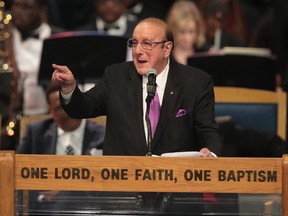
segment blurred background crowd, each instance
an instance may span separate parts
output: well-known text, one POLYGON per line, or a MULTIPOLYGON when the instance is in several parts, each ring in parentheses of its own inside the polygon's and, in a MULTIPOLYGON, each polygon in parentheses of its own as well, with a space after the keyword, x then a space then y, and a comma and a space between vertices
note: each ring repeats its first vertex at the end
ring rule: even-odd
POLYGON ((17 131, 17 116, 26 116, 44 114, 48 112, 48 105, 45 98, 45 87, 38 84, 39 65, 40 65, 43 41, 55 34, 63 32, 86 31, 95 31, 110 35, 120 36, 128 38, 132 36, 133 29, 139 20, 148 17, 155 17, 163 19, 167 22, 174 34, 174 43, 173 58, 183 64, 187 64, 187 58, 199 52, 216 52, 224 47, 253 47, 269 49, 276 58, 277 66, 275 73, 275 91, 286 91, 288 87, 288 72, 287 68, 288 54, 287 40, 288 36, 288 2, 284 0, 183 0, 62 0, 6 0, 1 2, 1 32, 7 31, 11 33, 9 37, 3 40, 4 34, 1 34, 1 43, 7 45, 6 50, 4 45, 1 45, 1 65, 4 65, 6 61, 11 63, 14 72, 11 92, 8 92, 10 80, 5 80, 5 73, 1 73, 0 107, 2 116, 1 149, 15 149, 18 144, 17 131), (11 22, 7 28, 4 17, 7 13, 12 16, 11 22))

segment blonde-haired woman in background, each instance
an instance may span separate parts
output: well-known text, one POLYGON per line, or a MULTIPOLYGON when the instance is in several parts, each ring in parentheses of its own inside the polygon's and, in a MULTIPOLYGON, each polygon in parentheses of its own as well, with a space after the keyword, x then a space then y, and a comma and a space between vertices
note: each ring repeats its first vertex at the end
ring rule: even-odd
POLYGON ((201 13, 198 8, 196 4, 191 1, 185 0, 177 0, 171 7, 167 15, 167 23, 171 29, 173 33, 174 37, 174 41, 173 56, 176 61, 183 64, 187 64, 187 58, 193 55, 195 52, 208 51, 210 47, 206 40, 205 35, 205 24, 201 13))

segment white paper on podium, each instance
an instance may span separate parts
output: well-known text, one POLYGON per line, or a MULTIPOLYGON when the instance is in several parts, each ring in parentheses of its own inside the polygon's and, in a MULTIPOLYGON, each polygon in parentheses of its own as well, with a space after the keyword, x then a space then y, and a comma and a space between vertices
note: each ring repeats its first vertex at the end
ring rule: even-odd
MULTIPOLYGON (((187 151, 183 152, 177 152, 165 153, 161 154, 161 157, 203 157, 203 154, 197 151, 187 151)), ((155 156, 159 156, 157 155, 152 155, 155 156)))

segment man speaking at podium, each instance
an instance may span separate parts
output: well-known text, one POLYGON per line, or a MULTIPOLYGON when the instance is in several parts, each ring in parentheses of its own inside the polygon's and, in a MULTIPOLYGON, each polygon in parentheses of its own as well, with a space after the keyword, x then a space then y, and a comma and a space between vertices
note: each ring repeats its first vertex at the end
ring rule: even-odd
POLYGON ((89 118, 103 115, 107 115, 105 142, 103 150, 103 155, 147 156, 147 144, 153 155, 159 155, 170 152, 195 151, 200 151, 204 157, 211 157, 220 153, 222 145, 218 133, 218 129, 214 117, 214 101, 213 80, 208 74, 198 69, 176 63, 170 56, 173 45, 173 36, 166 23, 159 19, 153 18, 148 18, 143 20, 135 27, 132 39, 128 39, 128 45, 132 50, 133 62, 125 62, 107 67, 102 79, 91 89, 84 93, 79 90, 73 74, 68 67, 53 64, 54 71, 52 75, 52 81, 61 85, 62 104, 66 112, 73 118, 89 118), (157 100, 160 114, 155 126, 152 117, 148 118, 151 128, 147 121, 146 111, 150 109, 149 114, 154 112, 152 105, 157 100), (155 89, 149 101, 149 86, 154 79, 155 89), (150 106, 146 106, 147 101, 151 102, 150 106), (153 133, 149 141, 150 130, 153 133), (147 77, 146 72, 152 72, 147 77))
MULTIPOLYGON (((200 151, 204 157, 212 157, 220 154, 222 145, 219 136, 214 114, 214 101, 213 80, 208 74, 198 69, 176 63, 170 56, 173 45, 173 36, 164 21, 154 18, 148 18, 143 20, 135 27, 132 39, 128 39, 128 45, 132 50, 133 62, 125 62, 107 67, 102 79, 92 88, 84 93, 80 92, 73 74, 68 67, 52 64, 55 70, 52 75, 52 81, 61 85, 62 106, 72 118, 89 118, 103 115, 107 116, 105 140, 103 150, 103 155, 145 156, 158 155, 165 153, 191 151, 200 151)), ((143 203, 157 205, 160 212, 167 211, 183 211, 183 207, 171 207, 175 210, 168 209, 173 205, 169 204, 172 199, 169 192, 167 197, 163 198, 163 193, 142 193, 143 203)), ((194 205, 186 205, 188 212, 202 212, 202 205, 194 205)), ((183 195, 191 197, 190 193, 183 195)))

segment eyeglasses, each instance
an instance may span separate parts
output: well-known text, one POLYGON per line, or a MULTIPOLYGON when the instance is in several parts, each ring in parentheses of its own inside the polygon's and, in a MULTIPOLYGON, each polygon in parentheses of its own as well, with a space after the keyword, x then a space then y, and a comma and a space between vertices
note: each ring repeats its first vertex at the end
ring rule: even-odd
POLYGON ((157 45, 158 44, 163 44, 169 41, 165 41, 153 42, 149 40, 144 40, 140 42, 136 41, 138 40, 128 39, 127 44, 129 48, 136 48, 138 44, 142 44, 141 45, 143 49, 152 50, 153 46, 153 44, 157 45))

